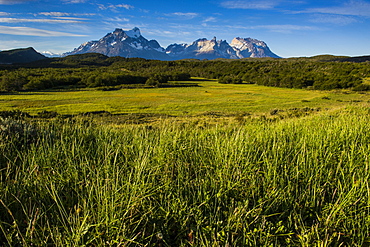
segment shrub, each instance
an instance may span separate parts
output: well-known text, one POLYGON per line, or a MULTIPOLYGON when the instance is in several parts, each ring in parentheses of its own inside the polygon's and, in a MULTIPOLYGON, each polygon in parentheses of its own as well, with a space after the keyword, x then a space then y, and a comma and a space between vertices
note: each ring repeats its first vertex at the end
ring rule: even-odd
POLYGON ((224 84, 240 84, 242 83, 242 79, 238 78, 240 77, 234 76, 226 76, 219 78, 218 82, 224 84))
POLYGON ((54 118, 58 116, 59 114, 56 112, 52 111, 48 111, 44 110, 45 111, 39 112, 37 113, 37 117, 42 118, 54 118))
POLYGON ((360 84, 356 86, 351 90, 356 91, 369 91, 370 89, 370 85, 366 84, 360 84))
POLYGON ((149 77, 146 81, 146 85, 153 86, 154 86, 158 87, 160 83, 157 79, 153 77, 149 77))

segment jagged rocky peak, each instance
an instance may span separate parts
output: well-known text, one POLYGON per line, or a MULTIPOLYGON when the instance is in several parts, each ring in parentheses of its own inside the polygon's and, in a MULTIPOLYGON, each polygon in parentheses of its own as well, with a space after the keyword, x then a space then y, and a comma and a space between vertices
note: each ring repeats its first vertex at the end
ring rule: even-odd
POLYGON ((141 37, 142 36, 139 28, 136 27, 131 30, 125 31, 122 29, 118 28, 117 27, 113 33, 109 33, 105 36, 112 36, 110 35, 116 36, 120 36, 126 38, 130 38, 137 39, 141 37))
POLYGON ((212 51, 217 44, 216 37, 213 38, 215 39, 209 40, 205 39, 205 38, 197 40, 195 43, 196 43, 198 48, 199 48, 199 51, 209 52, 212 51))
POLYGON ((107 34, 98 41, 90 41, 83 44, 74 50, 62 55, 70 55, 88 53, 100 53, 108 56, 139 57, 148 59, 171 60, 194 58, 199 59, 214 59, 218 58, 235 59, 250 57, 278 57, 276 54, 272 53, 265 43, 256 39, 246 38, 235 38, 230 44, 225 40, 217 40, 215 36, 210 40, 203 38, 197 40, 190 44, 171 44, 166 49, 162 48, 156 40, 148 40, 142 36, 140 29, 136 27, 131 30, 125 30, 117 28, 112 32, 107 34))
POLYGON ((173 44, 167 47, 166 52, 168 55, 174 59, 183 59, 187 58, 204 59, 229 58, 237 59, 237 57, 232 47, 224 40, 217 40, 215 36, 213 39, 209 40, 205 38, 198 39, 189 45, 185 44, 173 44))
MULTIPOLYGON (((131 37, 132 38, 140 38, 138 37, 142 36, 139 28, 136 27, 131 30, 125 32, 127 36, 131 37)), ((120 29, 121 31, 123 30, 121 29, 120 29)))
POLYGON ((151 59, 156 59, 167 60, 167 56, 164 49, 159 44, 156 40, 148 40, 142 36, 139 28, 135 27, 135 28, 131 30, 125 31, 123 29, 117 28, 111 33, 106 34, 105 36, 98 41, 90 41, 81 45, 81 46, 71 52, 63 54, 65 55, 69 55, 87 53, 100 53, 109 56, 136 57, 151 59))
POLYGON ((243 38, 237 37, 232 40, 232 41, 230 45, 235 50, 237 55, 239 58, 252 57, 268 57, 279 58, 279 56, 278 56, 271 51, 265 42, 256 39, 248 38, 243 38))

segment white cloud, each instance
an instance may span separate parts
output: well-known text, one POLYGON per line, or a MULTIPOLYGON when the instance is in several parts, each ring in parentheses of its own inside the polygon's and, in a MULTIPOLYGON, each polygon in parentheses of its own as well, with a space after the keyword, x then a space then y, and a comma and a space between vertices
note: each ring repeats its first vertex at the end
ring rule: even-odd
POLYGON ((250 1, 230 1, 222 2, 221 5, 222 7, 230 9, 257 9, 261 10, 272 9, 276 7, 279 3, 279 1, 277 0, 263 0, 259 1, 257 0, 254 0, 250 1))
POLYGON ((84 3, 88 0, 64 0, 62 1, 68 4, 75 4, 80 3, 84 3))
POLYGON ((18 27, 0 26, 0 33, 3 34, 17 35, 28 36, 50 37, 54 36, 55 37, 63 36, 78 37, 82 37, 86 35, 73 34, 71 33, 52 31, 39 29, 26 27, 18 27))
POLYGON ((66 16, 70 15, 69 13, 59 12, 39 12, 38 15, 51 16, 55 16, 59 17, 62 16, 66 16))
POLYGON ((75 16, 93 16, 97 14, 92 13, 74 13, 58 12, 39 12, 38 15, 41 15, 53 17, 58 17, 75 16))
POLYGON ((51 19, 32 19, 14 18, 0 18, 0 22, 3 23, 24 23, 28 22, 45 23, 70 23, 68 24, 75 23, 79 23, 83 22, 79 20, 75 20, 51 19))
POLYGON ((5 12, 0 12, 0 16, 6 16, 10 14, 5 12))
POLYGON ((208 27, 206 28, 210 27, 208 25, 208 23, 213 22, 211 23, 217 22, 216 18, 214 17, 209 17, 205 19, 204 18, 202 25, 204 27, 208 27))
POLYGON ((327 14, 346 15, 357 16, 366 17, 370 17, 370 3, 360 0, 350 0, 340 6, 336 6, 323 8, 311 8, 303 11, 295 12, 298 13, 316 13, 327 14))
POLYGON ((286 33, 290 33, 293 31, 318 30, 318 28, 316 27, 309 26, 293 25, 287 24, 285 25, 261 25, 253 27, 250 28, 253 29, 266 29, 273 32, 286 33))
POLYGON ((186 13, 180 12, 176 12, 174 13, 164 14, 167 16, 174 16, 183 17, 187 18, 192 19, 200 15, 197 13, 190 12, 186 13))
POLYGON ((116 8, 121 8, 130 9, 135 8, 133 6, 126 4, 118 4, 120 5, 115 5, 116 8))
POLYGON ((80 22, 87 20, 90 20, 86 18, 75 17, 71 17, 65 16, 63 17, 51 17, 53 18, 61 20, 68 20, 80 22))
POLYGON ((216 22, 217 21, 215 17, 210 17, 206 18, 203 22, 216 22))
POLYGON ((108 9, 114 11, 115 11, 119 8, 123 8, 127 9, 127 10, 135 8, 134 7, 134 6, 127 4, 120 4, 116 5, 110 4, 111 5, 98 4, 99 9, 103 10, 107 10, 108 9))
POLYGON ((258 30, 263 29, 267 30, 271 32, 286 33, 292 33, 295 31, 304 31, 321 30, 320 28, 313 26, 297 25, 287 24, 284 24, 280 25, 266 25, 246 26, 237 26, 239 25, 227 26, 227 27, 231 29, 241 30, 245 29, 246 30, 258 30))
POLYGON ((15 4, 19 4, 33 1, 35 0, 0 0, 0 4, 9 5, 15 4))

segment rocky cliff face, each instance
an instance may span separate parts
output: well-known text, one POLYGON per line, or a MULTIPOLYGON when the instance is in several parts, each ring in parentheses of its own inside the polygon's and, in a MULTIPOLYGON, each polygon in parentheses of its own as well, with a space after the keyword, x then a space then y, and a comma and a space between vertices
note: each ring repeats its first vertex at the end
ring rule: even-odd
POLYGON ((202 59, 214 59, 218 58, 237 59, 236 53, 230 45, 226 41, 222 40, 218 40, 218 42, 215 38, 211 40, 203 39, 199 39, 195 41, 190 45, 184 44, 179 45, 175 44, 171 45, 167 47, 166 52, 171 58, 176 59, 185 59, 189 58, 202 59))
POLYGON ((235 51, 238 58, 257 57, 255 58, 268 57, 279 58, 279 56, 278 56, 271 51, 265 42, 256 39, 248 38, 240 38, 238 37, 233 39, 230 45, 232 46, 235 51))
POLYGON ((199 59, 214 59, 219 58, 232 59, 236 59, 248 57, 279 57, 270 50, 265 42, 249 38, 235 38, 230 45, 224 40, 216 40, 216 37, 211 40, 204 39, 199 39, 190 44, 175 44, 169 45, 166 49, 162 48, 156 40, 148 40, 142 36, 139 28, 135 28, 129 31, 125 31, 118 29, 97 41, 90 41, 83 44, 71 52, 69 52, 62 55, 70 55, 88 53, 100 53, 109 56, 136 57, 149 59, 168 60, 188 59, 192 58, 199 59))

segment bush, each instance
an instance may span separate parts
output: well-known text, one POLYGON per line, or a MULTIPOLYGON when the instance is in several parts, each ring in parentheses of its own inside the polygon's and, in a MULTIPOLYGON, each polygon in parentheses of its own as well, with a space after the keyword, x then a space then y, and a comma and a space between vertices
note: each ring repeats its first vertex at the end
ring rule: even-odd
POLYGON ((234 76, 226 76, 219 78, 218 82, 224 84, 240 84, 242 83, 242 79, 238 78, 240 77, 234 76))
POLYGON ((146 81, 145 85, 146 83, 146 85, 158 87, 160 83, 157 79, 153 77, 149 77, 146 81))
POLYGON ((366 84, 360 84, 356 86, 351 90, 356 91, 369 91, 370 89, 370 85, 366 84))
POLYGON ((45 111, 39 112, 37 113, 37 117, 42 118, 54 118, 58 116, 59 114, 56 112, 52 111, 48 111, 44 110, 45 111))
POLYGON ((146 81, 146 85, 152 86, 156 86, 156 87, 160 86, 160 84, 168 83, 169 78, 170 77, 165 75, 159 74, 153 74, 155 75, 151 75, 146 81))

